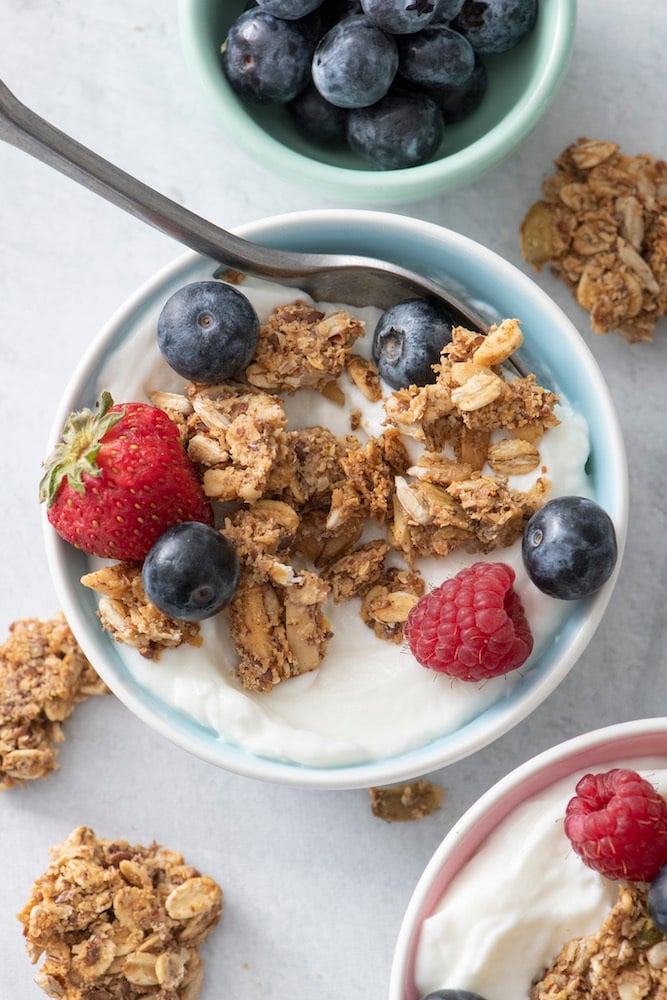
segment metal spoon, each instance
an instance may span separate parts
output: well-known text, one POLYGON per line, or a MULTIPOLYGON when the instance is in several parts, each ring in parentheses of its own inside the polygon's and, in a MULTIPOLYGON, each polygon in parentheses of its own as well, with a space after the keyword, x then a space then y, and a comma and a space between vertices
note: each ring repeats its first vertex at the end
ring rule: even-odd
POLYGON ((442 303, 460 325, 485 333, 489 329, 484 320, 434 282, 393 263, 367 257, 336 254, 300 253, 267 248, 243 239, 205 220, 139 181, 57 129, 21 103, 0 80, 0 139, 23 150, 183 244, 231 268, 302 289, 318 301, 343 302, 356 306, 371 305, 384 309, 406 298, 423 297, 442 303))

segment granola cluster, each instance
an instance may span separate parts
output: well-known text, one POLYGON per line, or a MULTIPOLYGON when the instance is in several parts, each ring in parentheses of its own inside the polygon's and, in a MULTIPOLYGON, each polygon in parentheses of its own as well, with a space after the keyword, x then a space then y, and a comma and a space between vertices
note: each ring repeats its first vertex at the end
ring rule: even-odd
POLYGON ((667 311, 667 163, 648 154, 631 157, 621 153, 617 144, 600 140, 582 138, 566 148, 556 161, 556 173, 546 178, 543 184, 543 198, 531 207, 521 225, 521 246, 524 257, 539 271, 546 263, 572 289, 580 305, 590 313, 592 329, 599 334, 617 330, 628 342, 651 340, 655 324, 667 311))
POLYGON ((198 949, 221 917, 223 892, 217 882, 186 863, 181 854, 153 843, 147 847, 99 838, 89 827, 79 827, 60 845, 51 849, 50 867, 35 882, 26 905, 18 915, 24 929, 27 949, 33 964, 44 958, 35 980, 48 996, 70 1000, 192 1000, 199 996, 203 980, 203 965, 198 949))
MULTIPOLYGON (((523 340, 518 321, 508 319, 483 336, 458 327, 442 354, 433 384, 396 391, 384 399, 376 366, 352 351, 364 324, 341 310, 327 316, 302 301, 278 307, 262 327, 258 350, 242 381, 215 385, 187 384, 183 393, 153 392, 150 399, 174 420, 191 459, 199 470, 206 495, 218 503, 220 528, 237 549, 241 564, 240 584, 225 612, 238 657, 237 674, 243 687, 257 692, 320 666, 332 634, 325 613, 326 603, 359 599, 362 619, 381 639, 401 643, 406 617, 425 589, 417 561, 424 556, 442 557, 457 548, 485 552, 514 543, 532 513, 544 502, 550 485, 543 474, 525 494, 508 486, 509 475, 540 470, 539 440, 546 429, 559 423, 553 412, 557 397, 537 384, 533 375, 505 378, 504 365, 523 340), (283 397, 301 389, 314 390, 345 406, 353 386, 371 403, 384 406, 385 428, 379 435, 359 438, 360 413, 349 405, 350 434, 337 435, 322 425, 290 428, 283 397)), ((105 629, 154 658, 162 648, 199 641, 199 626, 169 621, 146 601, 138 565, 120 564, 86 575, 82 582, 102 595, 99 612, 105 629)))
POLYGON ((372 814, 386 822, 403 822, 423 819, 440 808, 444 797, 443 789, 427 779, 422 778, 412 782, 385 787, 370 787, 369 792, 372 814))
POLYGON ((0 791, 33 779, 45 777, 57 768, 57 744, 64 740, 62 724, 74 710, 75 705, 92 695, 106 693, 107 689, 81 651, 63 615, 59 613, 54 619, 43 621, 32 617, 13 622, 8 637, 0 647, 0 791))
POLYGON ((620 887, 618 900, 596 932, 586 937, 573 939, 565 945, 551 966, 533 986, 530 995, 531 1000, 653 1000, 663 1000, 667 995, 667 942, 652 922, 648 912, 646 891, 635 884, 620 887))

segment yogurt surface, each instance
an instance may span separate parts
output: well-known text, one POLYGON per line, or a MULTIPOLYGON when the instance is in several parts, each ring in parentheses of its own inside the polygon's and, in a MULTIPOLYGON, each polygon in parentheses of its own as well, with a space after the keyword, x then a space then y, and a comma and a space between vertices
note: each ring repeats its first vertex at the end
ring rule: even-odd
MULTIPOLYGON (((519 671, 479 684, 456 681, 421 667, 405 648, 380 639, 361 621, 359 598, 324 608, 334 634, 320 668, 277 685, 268 693, 243 690, 234 673, 237 656, 227 631, 224 613, 202 623, 202 647, 185 646, 163 651, 157 662, 145 660, 134 648, 122 647, 122 658, 135 679, 159 698, 223 736, 227 741, 269 758, 319 766, 363 763, 397 754, 423 745, 460 727, 510 692, 517 682, 519 671)), ((143 321, 107 359, 99 376, 99 390, 108 389, 116 401, 147 400, 151 390, 182 391, 183 381, 162 360, 155 341, 158 310, 143 321)), ((423 559, 417 564, 429 589, 482 557, 508 563, 516 570, 515 588, 523 601, 534 637, 534 653, 519 673, 524 674, 549 642, 556 641, 559 629, 570 609, 568 603, 549 598, 534 587, 523 571, 520 542, 487 555, 455 552, 443 559, 423 559)), ((585 467, 590 448, 586 422, 562 398, 556 409, 561 425, 548 430, 540 441, 541 467, 534 473, 510 479, 510 485, 525 491, 541 473, 552 483, 551 495, 592 495, 585 467)), ((385 416, 381 403, 371 404, 344 373, 340 380, 348 404, 342 408, 314 390, 302 390, 284 400, 290 428, 321 425, 340 435, 350 433, 350 410, 361 410, 361 427, 355 431, 360 440, 382 433, 385 416)), ((276 305, 309 296, 292 289, 248 278, 241 287, 264 323, 276 305)), ((355 343, 354 352, 370 358, 372 333, 380 311, 374 308, 351 307, 348 311, 366 323, 366 336, 355 343)), ((324 313, 345 306, 321 303, 324 313)))
POLYGON ((595 932, 616 900, 619 886, 588 868, 572 849, 563 829, 565 807, 575 793, 576 782, 588 771, 600 772, 623 766, 636 770, 663 794, 667 794, 667 772, 664 759, 645 758, 628 762, 615 762, 573 773, 517 807, 494 831, 451 882, 435 912, 422 924, 416 957, 415 982, 421 996, 440 988, 459 988, 479 993, 486 1000, 527 1000, 532 982, 549 966, 564 944, 573 938, 595 932))

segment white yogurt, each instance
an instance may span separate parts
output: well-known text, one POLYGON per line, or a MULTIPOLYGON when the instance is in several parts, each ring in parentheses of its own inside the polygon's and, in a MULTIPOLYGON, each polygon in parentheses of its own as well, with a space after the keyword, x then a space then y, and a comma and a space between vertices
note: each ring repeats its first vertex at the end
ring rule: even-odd
MULTIPOLYGON (((572 938, 595 932, 618 896, 618 883, 609 881, 587 867, 573 851, 563 829, 564 811, 579 778, 588 771, 580 771, 554 784, 522 804, 496 828, 450 884, 435 913, 422 924, 416 957, 415 983, 422 996, 437 989, 456 988, 477 992, 487 1000, 527 1000, 532 982, 549 966, 564 944, 572 938)), ((632 767, 663 793, 667 792, 667 772, 664 760, 643 759, 624 763, 612 763, 590 769, 599 772, 618 767, 632 767)))
MULTIPOLYGON (((517 681, 517 672, 478 685, 457 681, 423 668, 401 647, 378 639, 360 618, 358 598, 341 605, 328 604, 324 611, 335 633, 320 669, 278 685, 270 692, 259 694, 243 690, 235 676, 236 654, 229 637, 224 614, 202 623, 203 647, 184 646, 163 652, 157 663, 146 661, 134 650, 125 646, 121 655, 137 681, 166 702, 222 735, 228 741, 270 758, 318 766, 362 763, 399 754, 453 731, 508 694, 517 681)), ((152 389, 179 391, 183 383, 160 357, 155 341, 156 315, 144 322, 106 362, 98 384, 118 401, 145 400, 152 389)), ((545 434, 540 444, 542 466, 553 485, 552 495, 592 495, 584 467, 590 450, 586 422, 562 400, 556 411, 562 423, 545 434)), ((315 391, 301 391, 284 400, 290 428, 320 424, 339 434, 350 433, 349 410, 357 408, 363 413, 358 437, 381 433, 384 414, 381 404, 370 404, 349 379, 344 386, 349 406, 341 408, 315 391)), ((541 594, 525 576, 519 543, 486 557, 512 564, 517 576, 516 588, 523 601, 534 636, 534 652, 523 673, 548 642, 554 640, 571 606, 541 594)), ((242 287, 264 322, 276 304, 292 301, 302 293, 250 279, 242 287)), ((482 557, 478 554, 454 553, 443 560, 423 560, 418 567, 430 587, 482 557)), ((365 322, 370 335, 355 344, 354 352, 370 356, 370 341, 379 310, 354 308, 349 310, 365 322)), ((525 491, 538 474, 512 478, 510 484, 525 491)))

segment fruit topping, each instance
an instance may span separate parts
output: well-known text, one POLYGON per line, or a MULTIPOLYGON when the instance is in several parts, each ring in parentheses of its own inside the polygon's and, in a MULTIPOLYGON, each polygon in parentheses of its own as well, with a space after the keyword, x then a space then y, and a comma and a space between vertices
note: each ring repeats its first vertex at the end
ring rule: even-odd
POLYGON ((96 413, 86 408, 70 415, 60 441, 44 464, 45 472, 40 485, 40 501, 47 503, 47 517, 60 536, 88 554, 124 560, 141 560, 160 535, 174 523, 185 520, 212 523, 212 508, 204 496, 197 474, 184 449, 176 426, 166 414, 154 406, 142 403, 114 404, 109 392, 103 392, 96 413))
POLYGON ((344 108, 357 108, 371 105, 387 94, 398 68, 398 52, 394 40, 361 15, 354 15, 338 22, 319 41, 312 62, 312 76, 314 84, 324 98, 334 105, 344 108))
POLYGON ((232 88, 243 96, 258 102, 287 102, 296 96, 308 83, 310 76, 310 66, 315 44, 312 31, 304 21, 279 18, 264 10, 257 8, 248 10, 239 16, 231 27, 222 48, 222 63, 225 74, 232 88))
POLYGON ((361 0, 361 5, 364 13, 372 23, 386 31, 394 34, 413 33, 425 28, 435 17, 438 5, 436 0, 361 0))
POLYGON ((551 499, 529 519, 524 532, 522 546, 523 561, 529 577, 540 590, 552 597, 568 600, 574 600, 593 594, 610 578, 617 560, 618 550, 614 526, 610 517, 598 504, 588 498, 572 496, 551 499))
POLYGON ((372 346, 373 359, 383 380, 394 389, 406 388, 411 385, 422 386, 436 381, 436 373, 432 367, 439 362, 442 350, 451 339, 452 323, 443 312, 424 299, 409 299, 391 307, 382 314, 375 328, 372 346))
POLYGON ((466 0, 452 25, 456 30, 465 34, 475 50, 482 53, 502 53, 514 47, 533 28, 537 15, 537 0, 466 0))
POLYGON ((630 769, 617 768, 603 773, 584 775, 576 785, 576 794, 567 805, 564 826, 564 830, 575 852, 587 866, 611 880, 651 881, 667 861, 667 804, 651 783, 630 769))
POLYGON ((467 39, 459 33, 444 25, 437 25, 411 35, 400 36, 397 40, 399 56, 399 75, 412 83, 426 87, 451 86, 460 86, 470 78, 475 64, 475 52, 467 39))
POLYGON ((285 105, 300 135, 322 146, 345 145, 377 169, 403 169, 431 161, 443 147, 443 122, 460 120, 476 109, 486 92, 487 74, 479 52, 501 52, 513 47, 534 24, 537 0, 379 0, 316 2, 312 0, 264 0, 247 8, 233 23, 221 47, 223 72, 240 98, 285 105))
POLYGON ((303 17, 321 6, 323 0, 257 0, 257 5, 269 13, 277 17, 292 20, 303 17))
POLYGON ((443 116, 445 124, 461 121, 474 111, 479 105, 486 92, 488 81, 488 75, 485 65, 476 54, 474 67, 472 72, 465 82, 457 86, 447 85, 429 88, 429 96, 436 102, 443 116))
POLYGON ((648 892, 648 910, 652 920, 655 925, 662 934, 667 935, 667 863, 660 868, 660 869, 651 882, 648 892))
POLYGON ((256 312, 247 298, 233 286, 222 281, 210 280, 190 283, 177 290, 165 303, 158 320, 158 346, 167 363, 181 376, 194 381, 213 384, 239 375, 253 359, 259 339, 260 325, 256 312))
POLYGON ((385 170, 406 168, 424 163, 431 159, 440 145, 444 132, 442 115, 436 103, 424 92, 391 92, 370 107, 357 108, 350 111, 347 123, 347 139, 351 148, 376 168, 385 170))
POLYGON ((430 993, 421 1000, 485 1000, 479 994, 467 990, 459 989, 440 989, 430 993))
POLYGON ((301 133, 308 138, 327 145, 339 143, 345 140, 346 134, 347 111, 332 104, 323 97, 312 82, 287 105, 287 109, 294 123, 301 133))
POLYGON ((422 665, 465 681, 480 681, 506 673, 524 664, 532 650, 533 639, 520 598, 513 589, 515 574, 511 567, 503 563, 478 562, 463 570, 420 599, 408 616, 404 629, 404 635, 414 656, 422 665))
POLYGON ((199 621, 215 615, 230 601, 236 590, 239 581, 240 565, 235 549, 221 533, 211 526, 193 521, 174 525, 161 535, 149 552, 143 564, 142 581, 147 598, 162 612, 178 620, 199 621))

